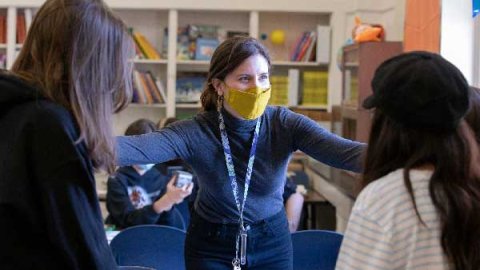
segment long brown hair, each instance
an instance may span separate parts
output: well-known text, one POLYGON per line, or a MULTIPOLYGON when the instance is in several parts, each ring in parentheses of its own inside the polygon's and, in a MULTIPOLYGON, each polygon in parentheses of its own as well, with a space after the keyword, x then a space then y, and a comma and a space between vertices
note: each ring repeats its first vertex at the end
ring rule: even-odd
POLYGON ((22 50, 12 68, 13 73, 40 89, 42 95, 51 100, 63 106, 72 113, 79 127, 80 133, 77 143, 83 141, 87 147, 95 168, 102 169, 112 172, 115 168, 115 160, 114 141, 111 125, 112 112, 117 112, 124 108, 131 99, 132 91, 132 64, 128 61, 134 54, 133 45, 125 25, 122 21, 115 16, 102 0, 47 0, 37 13, 33 21, 22 50))
POLYGON ((368 147, 363 178, 360 185, 363 187, 397 169, 404 168, 404 182, 414 204, 418 218, 423 223, 416 207, 412 186, 409 174, 411 169, 424 165, 433 165, 434 171, 429 184, 430 195, 433 203, 439 214, 441 223, 441 245, 449 261, 454 265, 456 270, 476 270, 480 264, 480 197, 479 148, 475 141, 473 133, 467 124, 462 120, 455 132, 443 132, 410 128, 395 121, 385 114, 381 109, 377 108, 374 115, 368 147))
POLYGON ((269 66, 269 70, 271 67, 271 60, 267 49, 257 40, 255 38, 242 36, 237 36, 226 40, 216 49, 212 57, 205 87, 201 97, 202 108, 206 111, 216 110, 217 106, 218 95, 212 83, 214 79, 224 80, 226 76, 238 67, 246 59, 254 55, 262 55, 266 60, 269 66))

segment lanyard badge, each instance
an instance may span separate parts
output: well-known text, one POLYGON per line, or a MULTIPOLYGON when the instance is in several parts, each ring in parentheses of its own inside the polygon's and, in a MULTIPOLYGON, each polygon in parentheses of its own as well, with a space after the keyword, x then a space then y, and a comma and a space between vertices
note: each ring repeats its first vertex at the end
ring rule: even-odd
POLYGON ((261 122, 260 118, 258 118, 255 129, 246 173, 243 201, 241 203, 238 194, 238 184, 236 178, 229 142, 222 113, 218 111, 219 119, 219 126, 221 135, 222 143, 224 149, 225 159, 229 177, 230 178, 233 194, 239 215, 239 232, 236 239, 236 257, 232 260, 233 270, 241 270, 241 266, 246 264, 247 241, 248 231, 249 227, 244 225, 243 216, 244 209, 250 183, 258 138, 261 122))

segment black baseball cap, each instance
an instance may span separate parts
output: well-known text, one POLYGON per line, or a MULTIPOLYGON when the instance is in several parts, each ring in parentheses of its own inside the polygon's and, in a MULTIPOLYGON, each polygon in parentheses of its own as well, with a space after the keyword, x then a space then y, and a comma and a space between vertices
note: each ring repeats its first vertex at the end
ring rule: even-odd
POLYGON ((363 107, 367 109, 378 108, 391 118, 407 127, 441 130, 454 130, 469 108, 469 87, 467 81, 458 68, 438 54, 421 51, 415 51, 398 55, 383 62, 376 70, 371 85, 374 93, 363 101, 363 107))

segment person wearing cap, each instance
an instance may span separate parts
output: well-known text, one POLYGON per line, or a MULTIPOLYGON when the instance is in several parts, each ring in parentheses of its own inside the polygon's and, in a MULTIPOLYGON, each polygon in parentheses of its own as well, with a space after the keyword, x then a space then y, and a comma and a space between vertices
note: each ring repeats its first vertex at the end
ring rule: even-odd
POLYGON ((353 207, 338 259, 336 269, 452 269, 472 270, 480 267, 480 174, 479 149, 472 131, 463 118, 469 107, 469 87, 464 77, 456 67, 439 55, 426 52, 409 52, 392 58, 382 63, 376 71, 372 83, 373 95, 365 100, 363 106, 367 109, 374 109, 363 177, 361 181, 362 190, 353 207))

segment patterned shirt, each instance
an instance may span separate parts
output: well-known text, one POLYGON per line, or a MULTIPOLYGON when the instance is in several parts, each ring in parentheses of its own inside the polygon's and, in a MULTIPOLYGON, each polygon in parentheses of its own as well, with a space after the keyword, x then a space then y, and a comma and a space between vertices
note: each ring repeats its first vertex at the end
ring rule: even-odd
POLYGON ((348 269, 365 270, 369 269, 376 270, 401 269, 412 270, 417 269, 426 270, 430 269, 441 270, 449 270, 447 261, 442 249, 440 241, 441 230, 439 217, 429 194, 429 184, 432 172, 427 170, 411 170, 410 175, 417 208, 420 215, 425 224, 423 226, 416 213, 411 198, 404 184, 403 169, 399 169, 387 175, 368 185, 359 195, 353 208, 341 248, 336 268, 338 270, 348 269))

